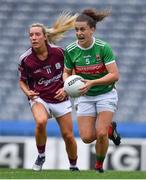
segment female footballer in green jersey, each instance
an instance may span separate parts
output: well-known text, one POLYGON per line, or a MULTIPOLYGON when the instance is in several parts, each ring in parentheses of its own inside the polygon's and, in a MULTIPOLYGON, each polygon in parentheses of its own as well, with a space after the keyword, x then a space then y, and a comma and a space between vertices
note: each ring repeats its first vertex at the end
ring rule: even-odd
POLYGON ((111 138, 117 146, 120 144, 120 137, 116 130, 116 122, 112 123, 113 115, 117 108, 117 104, 118 100, 117 92, 115 88, 115 83, 119 78, 119 74, 117 66, 115 61, 115 57, 109 44, 101 40, 94 37, 93 35, 96 29, 96 23, 103 20, 105 17, 109 16, 110 13, 106 11, 97 12, 95 9, 86 9, 80 14, 79 14, 75 22, 75 29, 77 41, 72 43, 66 47, 65 54, 65 67, 63 76, 64 80, 73 73, 73 69, 75 72, 75 74, 79 75, 85 79, 85 85, 80 89, 81 95, 77 100, 78 105, 77 112, 79 131, 82 140, 86 143, 90 143, 96 140, 96 146, 95 144, 96 154, 96 161, 95 168, 97 172, 104 172, 103 167, 103 163, 108 149, 109 143, 108 136, 109 138, 109 127, 113 124, 113 130, 111 133, 111 138), (115 130, 117 138, 113 136, 115 130))

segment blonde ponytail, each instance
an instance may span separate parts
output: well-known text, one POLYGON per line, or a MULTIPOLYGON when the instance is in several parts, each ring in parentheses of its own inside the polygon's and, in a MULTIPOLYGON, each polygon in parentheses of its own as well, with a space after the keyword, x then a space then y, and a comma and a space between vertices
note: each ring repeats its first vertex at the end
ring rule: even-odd
POLYGON ((72 16, 70 12, 68 12, 64 11, 64 12, 60 14, 60 15, 57 19, 55 23, 54 23, 52 28, 47 28, 46 26, 46 34, 49 42, 51 43, 55 43, 64 37, 64 33, 69 30, 74 28, 74 24, 76 19, 78 15, 76 14, 72 16))

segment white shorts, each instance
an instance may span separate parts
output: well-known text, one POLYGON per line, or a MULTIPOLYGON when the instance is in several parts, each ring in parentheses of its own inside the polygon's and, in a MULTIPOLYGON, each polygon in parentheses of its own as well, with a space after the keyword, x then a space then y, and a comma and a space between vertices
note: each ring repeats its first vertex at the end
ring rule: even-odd
POLYGON ((38 97, 39 98, 34 99, 36 100, 32 100, 28 101, 30 102, 31 109, 33 105, 37 102, 38 102, 44 105, 44 106, 49 114, 49 115, 53 115, 54 117, 55 118, 60 117, 72 111, 72 108, 70 100, 67 100, 60 103, 48 103, 43 100, 42 99, 38 97))
POLYGON ((117 92, 116 89, 113 89, 113 90, 107 93, 101 95, 95 96, 82 96, 78 98, 76 104, 77 102, 77 116, 91 116, 96 117, 98 113, 104 111, 108 111, 115 112, 117 108, 118 98, 117 92))

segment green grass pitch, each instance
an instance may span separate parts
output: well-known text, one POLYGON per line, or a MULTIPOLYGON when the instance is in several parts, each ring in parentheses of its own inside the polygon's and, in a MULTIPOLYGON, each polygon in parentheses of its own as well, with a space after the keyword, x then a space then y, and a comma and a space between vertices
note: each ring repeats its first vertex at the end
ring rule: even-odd
POLYGON ((138 171, 105 171, 105 173, 97 173, 93 170, 82 170, 79 172, 71 172, 67 170, 43 170, 40 172, 35 172, 31 170, 19 169, 13 169, 1 168, 0 171, 0 179, 146 179, 146 172, 138 171))

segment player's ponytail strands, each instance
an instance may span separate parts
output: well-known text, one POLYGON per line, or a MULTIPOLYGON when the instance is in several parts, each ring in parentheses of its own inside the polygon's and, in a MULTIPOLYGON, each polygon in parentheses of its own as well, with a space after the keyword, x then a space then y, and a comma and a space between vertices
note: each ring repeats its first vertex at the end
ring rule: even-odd
POLYGON ((69 30, 74 28, 74 24, 76 19, 78 15, 77 14, 73 15, 70 14, 72 13, 65 11, 64 12, 60 14, 60 15, 56 21, 53 25, 53 27, 51 28, 46 28, 46 32, 48 39, 49 42, 51 43, 55 43, 64 37, 64 33, 69 30))
POLYGON ((92 8, 88 9, 83 10, 81 14, 77 17, 76 21, 83 21, 87 22, 90 27, 92 28, 92 27, 96 28, 96 23, 102 21, 103 19, 111 14, 111 10, 107 10, 101 11, 98 12, 96 9, 92 8))
POLYGON ((109 10, 97 11, 97 10, 93 8, 94 9, 85 9, 82 13, 82 14, 86 14, 87 16, 91 17, 97 22, 101 21, 106 17, 110 15, 111 15, 111 10, 109 10))

